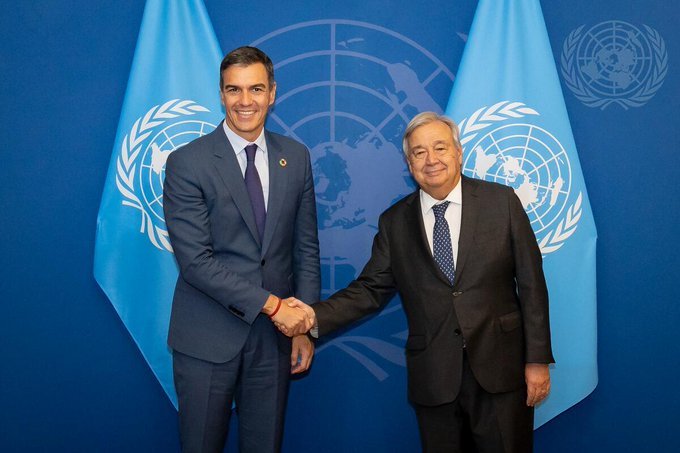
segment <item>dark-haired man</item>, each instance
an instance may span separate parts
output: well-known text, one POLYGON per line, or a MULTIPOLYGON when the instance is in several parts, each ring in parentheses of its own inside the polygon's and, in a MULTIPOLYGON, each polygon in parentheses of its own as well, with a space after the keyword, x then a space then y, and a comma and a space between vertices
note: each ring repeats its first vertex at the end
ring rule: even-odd
POLYGON ((264 130, 268 110, 275 100, 276 88, 272 61, 261 50, 251 47, 241 47, 229 53, 220 65, 220 96, 226 112, 225 119, 216 129, 173 153, 167 161, 163 204, 170 238, 180 270, 174 296, 168 342, 173 351, 173 370, 179 405, 179 419, 182 450, 186 452, 222 452, 226 440, 233 400, 238 411, 240 452, 279 452, 290 373, 308 370, 314 347, 306 335, 295 335, 307 330, 314 321, 303 310, 289 306, 282 298, 295 298, 309 302, 319 300, 320 276, 314 187, 308 150, 298 142, 264 130), (292 341, 278 331, 277 326, 293 337, 292 341))

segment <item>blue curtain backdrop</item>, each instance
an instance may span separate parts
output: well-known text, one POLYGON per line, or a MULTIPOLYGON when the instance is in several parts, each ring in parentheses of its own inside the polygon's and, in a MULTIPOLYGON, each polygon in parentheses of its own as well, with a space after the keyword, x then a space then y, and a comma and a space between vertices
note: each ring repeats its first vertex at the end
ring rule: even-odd
MULTIPOLYGON (((144 3, 131 1, 105 5, 77 0, 68 4, 44 1, 8 4, 0 17, 2 153, 0 202, 3 280, 0 284, 1 381, 0 443, 4 451, 178 451, 176 411, 138 348, 140 336, 122 322, 117 308, 92 278, 97 218, 109 169, 136 120, 166 100, 129 98, 143 27, 144 3), (128 109, 139 102, 140 113, 128 109)), ((536 451, 674 451, 680 449, 675 430, 680 395, 672 391, 680 370, 674 359, 680 352, 675 320, 680 318, 676 286, 680 265, 675 244, 679 230, 672 215, 680 205, 678 134, 673 118, 679 107, 677 5, 659 0, 625 2, 577 0, 542 4, 549 41, 598 234, 597 272, 599 383, 591 395, 536 430, 536 451)), ((253 42, 269 52, 277 65, 280 98, 267 126, 305 141, 312 151, 318 198, 325 295, 342 286, 361 268, 379 211, 414 188, 399 154, 399 137, 408 118, 421 109, 445 111, 459 67, 477 5, 474 0, 421 2, 233 2, 205 0, 207 13, 222 51, 253 42)), ((396 299, 384 312, 319 345, 314 369, 291 387, 284 451, 418 451, 415 420, 406 400, 402 349, 405 323, 396 299)), ((169 74, 199 78, 198 63, 145 70, 147 91, 153 94, 169 74)), ((113 185, 117 210, 133 219, 129 233, 164 257, 168 252, 155 247, 142 227, 140 210, 124 205, 120 189, 113 185)), ((167 100, 187 99, 218 113, 217 88, 209 81, 191 85, 208 87, 208 100, 193 94, 168 94, 167 100)), ((211 39, 190 40, 187 23, 182 30, 166 33, 197 55, 211 39)), ((148 144, 151 158, 168 150, 156 142, 148 144)), ((541 98, 529 105, 545 118, 547 109, 538 106, 547 92, 540 90, 541 98)), ((568 340, 578 343, 587 340, 577 333, 565 332, 568 340)), ((187 2, 164 2, 166 6, 184 6, 187 2)), ((151 299, 139 296, 137 309, 151 299)), ((153 160, 145 171, 155 175, 153 160)), ((585 270, 585 260, 571 266, 585 270)))

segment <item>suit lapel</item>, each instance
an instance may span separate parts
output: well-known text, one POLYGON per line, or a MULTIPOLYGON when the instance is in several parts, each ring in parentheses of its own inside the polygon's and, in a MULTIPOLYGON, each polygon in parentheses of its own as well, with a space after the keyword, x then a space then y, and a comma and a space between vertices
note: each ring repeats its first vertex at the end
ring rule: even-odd
POLYGON ((273 238, 286 196, 286 190, 288 182, 289 169, 280 163, 286 161, 286 155, 280 144, 273 135, 265 131, 267 147, 269 174, 269 199, 267 205, 267 213, 262 246, 262 255, 264 256, 273 238))
POLYGON ((424 262, 433 274, 445 283, 450 285, 449 280, 439 267, 434 258, 428 242, 422 215, 419 188, 411 197, 413 198, 408 202, 409 206, 407 213, 407 219, 406 224, 408 228, 406 232, 406 237, 418 238, 415 249, 420 253, 420 257, 410 257, 417 263, 419 259, 424 262))
POLYGON ((459 239, 458 256, 455 271, 455 283, 459 282, 468 256, 474 242, 474 233, 476 229, 477 221, 479 212, 476 193, 477 185, 473 179, 462 176, 462 210, 461 227, 459 239))
POLYGON ((260 240, 251 203, 240 167, 234 151, 223 129, 222 122, 214 132, 213 148, 214 164, 224 184, 227 188, 233 200, 252 235, 259 245, 260 240))

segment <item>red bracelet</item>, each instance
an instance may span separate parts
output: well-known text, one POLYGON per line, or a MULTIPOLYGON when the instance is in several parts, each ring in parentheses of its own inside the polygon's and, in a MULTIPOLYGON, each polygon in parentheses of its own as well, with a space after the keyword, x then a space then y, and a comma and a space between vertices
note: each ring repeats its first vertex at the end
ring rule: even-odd
MULTIPOLYGON (((272 313, 268 315, 271 320, 276 314, 279 310, 281 306, 282 302, 281 298, 278 298, 277 296, 278 302, 276 308, 274 309, 272 313)), ((276 297, 275 295, 274 297, 276 297)))

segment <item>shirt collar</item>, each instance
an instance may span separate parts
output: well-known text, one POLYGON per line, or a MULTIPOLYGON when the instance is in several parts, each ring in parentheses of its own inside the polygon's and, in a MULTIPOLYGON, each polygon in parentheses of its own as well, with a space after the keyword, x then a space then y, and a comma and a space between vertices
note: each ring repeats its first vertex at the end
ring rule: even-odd
POLYGON ((225 120, 223 123, 223 128, 228 139, 236 155, 244 151, 244 148, 248 145, 252 143, 256 144, 263 152, 266 157, 267 150, 265 137, 263 129, 255 141, 251 142, 248 141, 243 138, 230 129, 225 120))
POLYGON ((459 178, 458 182, 451 192, 442 200, 438 200, 434 198, 423 190, 420 190, 420 200, 423 214, 430 211, 434 205, 439 204, 444 201, 448 201, 452 203, 462 205, 462 195, 461 182, 462 178, 459 178))

